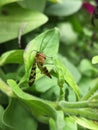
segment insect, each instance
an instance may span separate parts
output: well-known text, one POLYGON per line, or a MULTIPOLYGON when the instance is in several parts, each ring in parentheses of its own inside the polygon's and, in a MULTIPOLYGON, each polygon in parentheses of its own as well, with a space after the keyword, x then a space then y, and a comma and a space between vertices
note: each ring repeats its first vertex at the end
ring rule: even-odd
POLYGON ((44 74, 50 78, 52 78, 48 70, 44 65, 45 61, 46 61, 46 57, 43 53, 39 52, 36 53, 36 54, 34 63, 32 67, 31 72, 29 79, 29 86, 32 86, 35 81, 36 75, 36 67, 37 65, 40 70, 42 74, 44 74))

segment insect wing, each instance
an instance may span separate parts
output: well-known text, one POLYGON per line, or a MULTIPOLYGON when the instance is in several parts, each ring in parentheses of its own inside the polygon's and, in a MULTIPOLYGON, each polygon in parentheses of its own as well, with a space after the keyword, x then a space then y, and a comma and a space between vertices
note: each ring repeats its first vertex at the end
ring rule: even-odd
POLYGON ((42 73, 49 77, 50 78, 52 78, 47 68, 42 65, 44 64, 37 63, 37 65, 41 72, 42 73))

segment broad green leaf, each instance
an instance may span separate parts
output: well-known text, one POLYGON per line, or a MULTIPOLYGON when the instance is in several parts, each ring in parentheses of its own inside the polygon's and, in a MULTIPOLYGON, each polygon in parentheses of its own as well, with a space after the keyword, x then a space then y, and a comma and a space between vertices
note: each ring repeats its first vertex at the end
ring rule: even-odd
POLYGON ((16 97, 17 98, 25 104, 25 108, 26 106, 30 112, 34 116, 39 120, 42 122, 47 122, 49 118, 51 118, 55 119, 56 117, 56 112, 54 108, 47 102, 38 98, 34 96, 32 96, 22 91, 19 87, 14 80, 8 80, 8 83, 14 93, 15 93, 16 97))
POLYGON ((57 80, 55 77, 52 77, 52 79, 49 78, 45 76, 41 78, 36 81, 34 85, 36 87, 31 88, 33 89, 34 88, 37 92, 44 93, 51 89, 52 87, 54 89, 56 86, 56 91, 58 91, 57 80), (47 83, 47 87, 46 85, 47 83), (40 88, 41 88, 41 89, 40 90, 40 88))
POLYGON ((22 8, 17 5, 11 5, 4 7, 4 9, 7 13, 7 15, 1 14, 0 17, 0 43, 4 43, 3 42, 19 37, 18 36, 21 29, 21 33, 24 34, 25 34, 37 28, 46 22, 47 22, 47 17, 39 12, 34 11, 30 10, 27 10, 22 8))
POLYGON ((73 118, 70 116, 71 117, 67 117, 65 118, 66 128, 65 130, 78 130, 77 125, 73 118))
POLYGON ((66 16, 71 15, 75 13, 81 8, 82 2, 81 0, 62 0, 62 2, 60 3, 53 4, 49 5, 46 9, 46 13, 50 15, 62 16, 66 16))
POLYGON ((78 36, 76 32, 74 30, 72 26, 73 25, 67 22, 68 23, 63 22, 65 23, 60 23, 59 22, 58 27, 60 31, 60 36, 62 37, 60 37, 62 42, 65 44, 69 44, 67 45, 71 44, 74 44, 77 40, 78 36))
POLYGON ((61 77, 61 83, 62 81, 64 82, 65 81, 74 91, 76 95, 78 97, 78 100, 80 96, 80 92, 78 86, 77 86, 75 79, 73 78, 72 74, 70 72, 67 67, 63 65, 63 63, 58 59, 55 60, 54 63, 56 67, 56 70, 57 72, 56 73, 58 73, 59 76, 61 77), (64 80, 64 81, 63 80, 64 80))
POLYGON ((94 56, 92 60, 93 65, 94 64, 97 64, 98 62, 98 56, 94 56))
POLYGON ((0 60, 0 66, 3 66, 4 64, 13 63, 17 63, 22 64, 23 62, 23 50, 13 50, 6 52, 1 55, 0 60))
POLYGON ((55 130, 64 130, 66 128, 66 124, 64 119, 64 115, 63 111, 57 111, 57 115, 56 124, 57 129, 55 130))
POLYGON ((25 107, 24 105, 20 103, 18 99, 14 99, 14 97, 10 102, 6 110, 5 111, 3 118, 6 123, 10 126, 13 127, 13 130, 30 130, 34 129, 32 130, 37 130, 37 123, 36 121, 25 107))
POLYGON ((46 0, 39 0, 41 1, 33 0, 25 0, 17 2, 24 8, 35 10, 42 11, 44 10, 46 2, 46 0))
POLYGON ((1 105, 0 108, 0 130, 14 130, 4 122, 3 117, 5 111, 1 105))
POLYGON ((52 119, 49 120, 50 130, 66 130, 66 123, 64 119, 64 113, 61 111, 57 111, 57 116, 56 121, 52 119))
MULTIPOLYGON (((60 96, 60 88, 57 86, 53 86, 51 83, 51 88, 49 89, 44 93, 42 93, 40 97, 43 99, 54 101, 58 100, 60 96)), ((47 86, 46 85, 46 87, 47 87, 47 86)))
POLYGON ((81 88, 82 92, 84 95, 84 96, 81 100, 95 99, 93 101, 97 100, 96 99, 96 96, 98 88, 98 78, 97 78, 93 80, 89 79, 88 82, 87 80, 86 77, 84 81, 80 81, 83 82, 83 86, 82 86, 81 85, 80 83, 80 87, 82 88, 82 89, 81 88), (86 85, 87 87, 87 89, 85 89, 85 87, 86 85), (87 82, 86 84, 86 80, 87 82), (84 87, 84 88, 83 88, 81 87, 84 87), (84 89, 84 92, 83 90, 84 89), (85 93, 85 91, 86 91, 86 92, 85 93))
POLYGON ((55 120, 51 118, 50 118, 49 122, 50 130, 57 130, 55 120))
POLYGON ((13 2, 20 1, 22 0, 0 0, 0 6, 2 6, 13 2))
POLYGON ((74 120, 80 125, 88 129, 93 130, 98 130, 98 123, 96 121, 88 120, 84 118, 82 118, 74 117, 74 120))
POLYGON ((80 72, 84 75, 90 77, 97 75, 98 71, 95 67, 94 69, 94 67, 90 62, 90 61, 86 59, 82 59, 84 60, 81 60, 79 67, 80 72))
POLYGON ((81 93, 82 99, 80 100, 89 100, 87 99, 91 98, 92 94, 93 96, 94 94, 98 89, 98 87, 95 86, 98 86, 98 78, 93 79, 83 76, 83 79, 82 77, 79 83, 81 93), (86 87, 85 88, 85 86, 86 86, 86 87))
POLYGON ((61 59, 67 68, 69 69, 73 76, 76 82, 78 83, 81 78, 81 75, 79 71, 75 66, 75 65, 70 62, 66 57, 60 56, 61 59))
POLYGON ((59 44, 59 33, 57 28, 53 28, 55 29, 51 29, 47 31, 46 31, 38 36, 34 39, 31 41, 30 42, 27 46, 24 52, 24 60, 26 73, 27 77, 29 77, 32 65, 33 64, 36 53, 36 52, 40 52, 44 54, 48 60, 50 58, 52 62, 52 59, 56 57, 57 55, 59 44))

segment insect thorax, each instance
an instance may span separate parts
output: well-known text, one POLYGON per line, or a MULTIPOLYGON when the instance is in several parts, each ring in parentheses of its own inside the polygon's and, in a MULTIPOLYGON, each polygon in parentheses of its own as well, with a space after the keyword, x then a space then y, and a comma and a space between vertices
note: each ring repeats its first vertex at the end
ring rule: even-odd
POLYGON ((36 57, 37 58, 35 58, 37 63, 39 63, 43 64, 45 62, 46 58, 46 57, 43 53, 37 52, 36 57))

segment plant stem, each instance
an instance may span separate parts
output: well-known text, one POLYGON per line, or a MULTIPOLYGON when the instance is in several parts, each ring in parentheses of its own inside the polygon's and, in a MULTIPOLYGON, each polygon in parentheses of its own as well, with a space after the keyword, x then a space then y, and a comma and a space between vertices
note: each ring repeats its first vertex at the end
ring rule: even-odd
POLYGON ((93 120, 97 120, 98 122, 98 114, 90 111, 88 110, 82 109, 78 109, 66 108, 61 109, 63 110, 66 115, 74 115, 83 117, 93 120))
POLYGON ((0 78, 0 90, 6 94, 6 95, 11 96, 13 95, 13 93, 10 87, 0 78))
POLYGON ((92 111, 93 110, 89 108, 92 108, 97 107, 98 109, 98 105, 96 105, 96 103, 92 105, 90 104, 93 102, 87 101, 73 102, 68 102, 62 101, 58 103, 58 108, 62 110, 63 110, 63 112, 67 115, 73 115, 80 116, 90 119, 94 120, 98 120, 98 114, 96 112, 92 111))
POLYGON ((89 107, 89 101, 85 101, 75 102, 71 102, 61 101, 60 103, 59 101, 59 106, 66 108, 85 108, 89 107))

